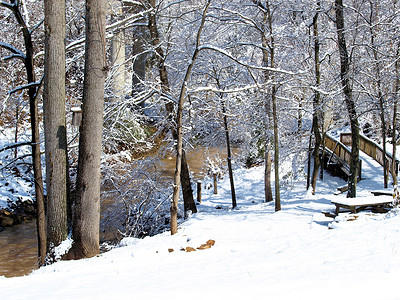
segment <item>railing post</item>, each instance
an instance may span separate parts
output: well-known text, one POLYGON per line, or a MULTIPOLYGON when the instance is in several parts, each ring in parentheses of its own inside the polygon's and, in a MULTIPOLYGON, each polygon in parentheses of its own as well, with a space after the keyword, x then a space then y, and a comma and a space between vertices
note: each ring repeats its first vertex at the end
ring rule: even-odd
POLYGON ((197 201, 200 205, 201 201, 201 181, 198 181, 197 184, 197 201))
POLYGON ((219 193, 217 191, 217 173, 215 172, 213 173, 214 185, 214 194, 215 194, 219 193))

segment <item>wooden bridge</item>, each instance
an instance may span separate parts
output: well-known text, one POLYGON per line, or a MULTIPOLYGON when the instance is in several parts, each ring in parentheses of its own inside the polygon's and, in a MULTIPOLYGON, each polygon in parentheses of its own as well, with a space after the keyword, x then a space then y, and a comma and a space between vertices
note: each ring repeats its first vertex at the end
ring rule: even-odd
MULTIPOLYGON (((340 141, 329 135, 325 135, 325 148, 320 152, 324 153, 324 167, 328 168, 339 169, 348 177, 350 174, 351 146, 352 141, 351 137, 351 133, 340 133, 340 141)), ((364 135, 360 135, 360 151, 365 153, 376 161, 382 166, 384 166, 383 155, 383 150, 381 146, 364 135)), ((393 158, 390 153, 386 152, 387 165, 388 171, 391 171, 393 158)), ((359 159, 359 169, 358 180, 361 180, 362 168, 362 161, 359 159)), ((396 159, 396 174, 398 174, 399 164, 399 160, 396 159)))

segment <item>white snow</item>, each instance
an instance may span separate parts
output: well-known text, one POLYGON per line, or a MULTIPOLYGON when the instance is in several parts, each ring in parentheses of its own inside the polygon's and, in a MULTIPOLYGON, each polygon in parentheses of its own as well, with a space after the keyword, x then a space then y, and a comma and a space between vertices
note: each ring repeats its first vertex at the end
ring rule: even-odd
MULTIPOLYGON (((31 172, 27 171, 27 165, 22 162, 30 162, 31 158, 29 156, 22 160, 17 161, 19 166, 12 169, 5 167, 14 160, 14 150, 0 151, 0 209, 8 206, 8 202, 15 202, 19 200, 23 201, 32 199, 34 191, 31 172), (20 176, 16 176, 17 173, 20 176)), ((0 149, 14 143, 14 132, 10 129, 2 129, 0 132, 0 149)), ((23 146, 18 148, 18 156, 28 155, 30 152, 30 146, 23 146)), ((20 133, 20 142, 29 140, 25 134, 20 133)))
MULTIPOLYGON (((183 299, 399 299, 398 280, 400 276, 400 209, 394 209, 385 215, 368 212, 357 213, 357 218, 350 218, 348 214, 342 214, 334 220, 325 216, 320 212, 335 209, 330 200, 345 198, 344 194, 333 196, 336 187, 345 184, 342 180, 325 175, 325 180, 318 183, 317 194, 313 195, 305 190, 304 182, 299 182, 291 188, 282 188, 282 211, 275 212, 273 203, 263 203, 263 166, 250 169, 239 169, 234 173, 239 208, 231 211, 229 181, 227 177, 220 183, 218 195, 213 195, 213 189, 202 191, 203 200, 198 213, 180 225, 178 234, 171 236, 168 232, 143 239, 125 238, 119 247, 94 258, 77 261, 63 261, 40 269, 25 277, 0 278, 0 289, 2 299, 183 299), (179 251, 189 246, 196 248, 210 239, 215 240, 215 245, 208 249, 191 252, 179 251)), ((378 165, 370 161, 363 164, 364 179, 358 184, 358 194, 362 197, 369 196, 371 190, 382 189, 382 176, 378 165)))

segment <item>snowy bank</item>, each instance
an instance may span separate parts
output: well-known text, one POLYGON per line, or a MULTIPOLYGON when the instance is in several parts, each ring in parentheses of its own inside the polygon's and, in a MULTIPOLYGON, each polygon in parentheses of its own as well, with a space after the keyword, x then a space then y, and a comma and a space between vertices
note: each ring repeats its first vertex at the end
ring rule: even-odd
POLYGON ((105 299, 125 297, 140 299, 172 299, 178 297, 193 299, 217 299, 224 296, 234 299, 305 299, 400 299, 396 287, 400 272, 400 211, 394 210, 387 214, 359 213, 356 220, 347 222, 345 218, 330 219, 324 216, 321 211, 334 208, 330 201, 333 196, 334 189, 341 184, 340 180, 326 176, 324 182, 320 182, 315 197, 306 192, 303 184, 282 191, 282 211, 275 213, 273 203, 263 203, 263 167, 246 170, 236 170, 235 175, 237 189, 238 209, 230 210, 230 199, 229 182, 227 178, 220 185, 218 195, 213 195, 211 190, 203 191, 203 200, 198 213, 179 226, 179 233, 171 237, 168 232, 155 236, 139 239, 127 238, 121 242, 121 246, 95 258, 78 261, 64 261, 40 269, 25 277, 0 278, 0 289, 4 299, 105 299), (215 240, 215 245, 209 249, 190 252, 181 251, 182 248, 191 247, 196 248, 210 239, 215 240))

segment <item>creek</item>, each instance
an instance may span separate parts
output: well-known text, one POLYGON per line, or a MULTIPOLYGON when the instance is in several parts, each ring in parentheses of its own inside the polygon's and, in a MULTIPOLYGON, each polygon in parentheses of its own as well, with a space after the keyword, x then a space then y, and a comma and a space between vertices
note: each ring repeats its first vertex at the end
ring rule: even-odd
MULTIPOLYGON (((35 221, 28 221, 21 224, 6 228, 4 231, 0 232, 0 276, 11 277, 26 275, 38 267, 37 260, 37 240, 36 225, 35 221)), ((204 171, 204 164, 207 157, 215 158, 219 156, 220 158, 225 160, 226 156, 226 150, 218 148, 208 148, 208 151, 204 148, 199 148, 188 152, 187 158, 193 178, 194 182, 201 179, 205 176, 204 171)), ((163 163, 162 176, 172 181, 175 170, 175 159, 171 157, 162 160, 163 163)), ((109 232, 108 236, 113 234, 109 232)), ((102 232, 100 236, 102 237, 102 232)))

